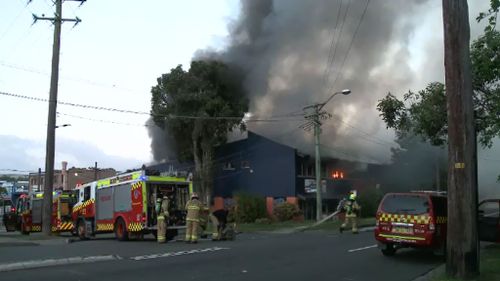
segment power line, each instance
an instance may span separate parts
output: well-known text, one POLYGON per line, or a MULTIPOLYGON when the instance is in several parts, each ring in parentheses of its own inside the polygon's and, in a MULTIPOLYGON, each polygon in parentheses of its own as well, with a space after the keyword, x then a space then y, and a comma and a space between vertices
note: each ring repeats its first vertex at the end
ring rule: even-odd
POLYGON ((333 89, 342 72, 346 61, 348 57, 354 41, 361 25, 361 24, 363 21, 367 11, 368 5, 369 7, 370 0, 367 0, 366 4, 357 26, 351 40, 345 56, 344 57, 343 61, 334 81, 330 89, 330 92, 332 88, 333 89))
MULTIPOLYGON (((337 55, 338 46, 340 45, 340 41, 342 37, 345 23, 346 23, 347 15, 349 11, 351 2, 352 1, 348 0, 347 5, 340 28, 335 45, 331 59, 329 58, 329 65, 327 69, 326 78, 324 86, 327 87, 330 80, 330 75, 336 60, 335 59, 336 53, 337 55)), ((332 44, 333 44, 335 37, 333 37, 332 40, 332 44)), ((339 7, 339 11, 338 16, 339 16, 340 12, 340 8, 339 7)), ((340 5, 341 7, 342 5, 342 1, 340 5)), ((337 20, 340 18, 341 17, 338 17, 337 20)), ((335 29, 337 28, 336 26, 335 29)))
MULTIPOLYGON (((337 12, 335 26, 332 31, 332 38, 330 44, 328 56, 327 61, 324 72, 323 83, 325 85, 329 84, 328 83, 331 68, 333 64, 338 43, 338 39, 336 45, 335 43, 336 33, 340 18, 340 13, 342 9, 343 4, 343 0, 339 0, 339 8, 337 12)), ((348 6, 349 4, 351 2, 348 2, 348 6)))
POLYGON ((121 122, 109 120, 98 119, 90 118, 82 116, 70 114, 59 112, 56 113, 59 115, 75 118, 90 121, 95 122, 112 124, 130 126, 145 127, 149 127, 151 126, 147 124, 131 123, 121 122))
MULTIPOLYGON (((248 118, 233 116, 200 116, 178 115, 164 115, 151 113, 143 111, 139 111, 107 107, 90 105, 80 104, 68 102, 60 101, 58 99, 57 104, 58 104, 81 108, 97 110, 131 114, 140 115, 146 115, 156 117, 162 117, 174 119, 190 119, 197 120, 195 119, 210 120, 241 120, 245 122, 279 122, 283 121, 290 122, 302 122, 304 119, 294 119, 266 118, 248 118)), ((49 102, 49 100, 47 99, 15 94, 3 92, 0 91, 0 95, 24 99, 42 102, 49 102)))
POLYGON ((363 130, 352 125, 338 117, 333 116, 332 118, 333 118, 341 122, 352 129, 353 129, 370 138, 374 140, 375 141, 374 143, 385 145, 392 147, 394 146, 394 144, 390 142, 383 139, 377 137, 372 134, 370 134, 363 130))
POLYGON ((0 41, 6 36, 12 27, 17 21, 21 15, 26 9, 28 5, 25 5, 17 15, 14 19, 1 34, 0 37, 0 41))

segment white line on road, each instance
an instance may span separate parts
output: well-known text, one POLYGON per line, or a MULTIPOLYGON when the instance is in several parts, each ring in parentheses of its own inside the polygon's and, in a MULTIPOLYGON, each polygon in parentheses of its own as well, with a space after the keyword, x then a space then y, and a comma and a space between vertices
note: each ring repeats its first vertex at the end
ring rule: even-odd
POLYGON ((372 245, 365 247, 354 249, 353 249, 347 251, 351 253, 352 252, 360 251, 368 249, 377 247, 376 243, 375 245, 372 245))
POLYGON ((55 266, 72 264, 76 264, 91 263, 104 261, 117 260, 122 258, 116 255, 107 255, 105 256, 76 257, 57 259, 35 260, 20 262, 0 264, 0 272, 17 270, 38 268, 55 266))
POLYGON ((130 259, 137 261, 144 260, 160 258, 179 256, 186 255, 201 253, 212 252, 231 249, 230 248, 218 247, 212 247, 214 248, 197 249, 175 252, 171 252, 156 254, 145 255, 132 257, 130 259))

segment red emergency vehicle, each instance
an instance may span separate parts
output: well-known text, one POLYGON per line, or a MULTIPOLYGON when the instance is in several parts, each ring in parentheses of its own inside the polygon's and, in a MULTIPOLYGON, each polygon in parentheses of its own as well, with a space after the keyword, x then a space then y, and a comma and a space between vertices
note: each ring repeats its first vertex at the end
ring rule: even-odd
POLYGON ((167 236, 176 234, 176 226, 184 224, 185 214, 184 208, 192 188, 191 182, 185 177, 165 176, 145 170, 141 170, 96 181, 77 187, 78 193, 78 201, 73 209, 72 217, 78 236, 83 240, 101 233, 115 233, 115 237, 119 240, 126 240, 130 237, 141 237, 145 234, 152 233, 156 236, 156 227, 155 200, 162 194, 168 194, 172 197, 168 231, 167 236))
POLYGON ((436 192, 416 191, 418 192, 400 193, 389 193, 385 195, 380 204, 376 216, 376 220, 375 237, 379 244, 379 247, 384 255, 394 255, 397 249, 405 247, 424 248, 431 248, 438 254, 444 254, 446 244, 447 222, 447 198, 445 193, 436 192))
MULTIPOLYGON (((28 234, 31 232, 42 232, 43 193, 36 193, 31 196, 23 195, 18 199, 16 206, 16 211, 18 219, 17 229, 18 229, 24 234, 28 234)), ((53 191, 51 227, 52 232, 69 232, 73 231, 73 225, 71 215, 72 208, 76 201, 76 196, 74 191, 53 191)))

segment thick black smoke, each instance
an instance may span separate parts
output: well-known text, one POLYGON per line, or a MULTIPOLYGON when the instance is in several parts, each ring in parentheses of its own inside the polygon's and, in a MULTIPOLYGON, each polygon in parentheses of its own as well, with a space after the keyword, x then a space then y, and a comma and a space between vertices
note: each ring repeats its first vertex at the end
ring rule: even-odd
POLYGON ((151 152, 153 156, 153 161, 156 163, 176 159, 175 148, 175 144, 172 138, 161 128, 157 126, 151 118, 146 121, 146 125, 148 129, 148 133, 151 140, 151 152))
MULTIPOLYGON (((316 1, 286 0, 243 0, 241 4, 241 11, 238 20, 230 25, 229 47, 221 53, 199 52, 197 57, 215 56, 243 70, 246 75, 243 82, 250 96, 250 110, 253 115, 263 118, 301 113, 304 106, 325 100, 334 92, 347 88, 352 90, 352 95, 336 97, 326 108, 335 118, 324 122, 322 138, 325 154, 355 160, 374 162, 385 162, 390 158, 389 148, 394 145, 389 138, 373 137, 384 127, 375 109, 376 102, 390 90, 406 90, 413 80, 413 74, 408 64, 410 57, 408 46, 410 37, 419 21, 408 21, 425 1, 371 1, 363 17, 366 1, 339 0, 335 1, 320 0, 316 1), (361 25, 352 43, 353 37, 361 20, 361 25)), ((249 129, 286 143, 308 153, 312 152, 312 133, 302 131, 299 127, 302 123, 299 116, 293 121, 274 123, 248 123, 249 129)))

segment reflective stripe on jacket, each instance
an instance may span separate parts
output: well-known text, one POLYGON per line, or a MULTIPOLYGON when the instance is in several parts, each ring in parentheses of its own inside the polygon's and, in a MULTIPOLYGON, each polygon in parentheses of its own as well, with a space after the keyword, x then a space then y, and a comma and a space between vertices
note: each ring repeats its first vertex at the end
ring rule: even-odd
POLYGON ((194 221, 199 222, 200 218, 200 211, 202 207, 202 206, 201 202, 197 199, 191 199, 193 200, 189 200, 186 205, 187 214, 186 219, 188 221, 194 221))

